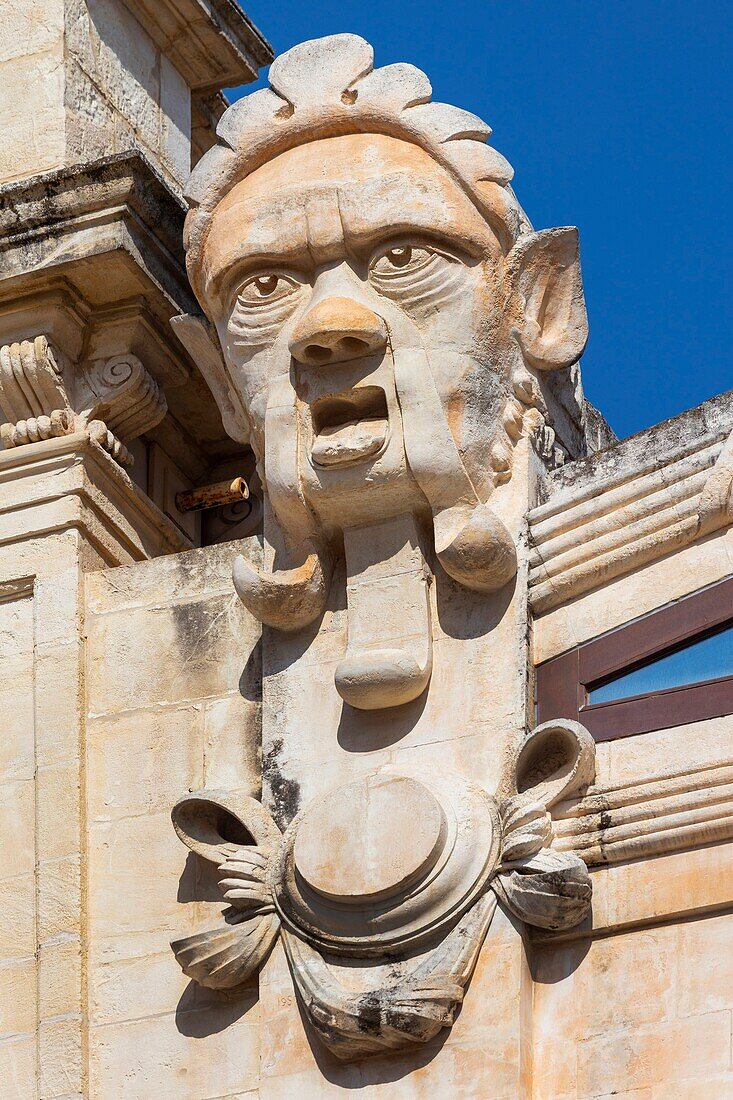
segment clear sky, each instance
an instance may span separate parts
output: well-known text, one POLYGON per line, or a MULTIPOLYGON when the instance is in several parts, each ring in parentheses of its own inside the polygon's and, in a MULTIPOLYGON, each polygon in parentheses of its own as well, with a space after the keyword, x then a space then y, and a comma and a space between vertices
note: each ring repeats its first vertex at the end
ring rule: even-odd
MULTIPOLYGON (((733 249, 731 168, 733 164, 733 14, 726 0, 473 0, 440 4, 382 0, 356 4, 341 0, 241 0, 245 9, 279 53, 299 41, 345 30, 362 35, 374 44, 376 65, 406 60, 425 70, 433 84, 434 98, 472 110, 493 128, 492 142, 515 167, 514 187, 535 228, 578 225, 591 337, 582 363, 585 391, 622 438, 733 387, 733 249)), ((253 88, 230 92, 231 99, 253 88)))

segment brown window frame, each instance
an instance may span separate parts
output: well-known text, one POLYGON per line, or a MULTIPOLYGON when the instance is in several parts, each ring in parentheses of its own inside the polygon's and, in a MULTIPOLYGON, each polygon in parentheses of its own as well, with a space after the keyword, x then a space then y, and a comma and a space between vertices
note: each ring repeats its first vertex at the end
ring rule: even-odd
POLYGON ((536 690, 538 722, 564 717, 581 722, 598 742, 611 740, 733 714, 733 675, 608 702, 590 704, 589 689, 623 672, 629 672, 657 656, 673 652, 692 640, 702 639, 733 623, 733 577, 729 577, 645 615, 545 662, 536 668, 536 690))

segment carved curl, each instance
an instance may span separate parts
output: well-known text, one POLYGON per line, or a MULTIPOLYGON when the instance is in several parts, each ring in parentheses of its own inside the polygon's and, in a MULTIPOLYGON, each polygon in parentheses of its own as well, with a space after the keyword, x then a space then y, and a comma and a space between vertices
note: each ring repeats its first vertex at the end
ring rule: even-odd
POLYGON ((586 866, 576 854, 551 850, 553 831, 548 809, 561 799, 581 793, 594 778, 595 745, 589 733, 578 723, 560 719, 541 724, 525 738, 516 751, 509 774, 508 794, 501 806, 502 834, 501 862, 491 888, 512 913, 530 925, 552 930, 559 930, 574 927, 586 917, 592 901, 592 887, 586 866))

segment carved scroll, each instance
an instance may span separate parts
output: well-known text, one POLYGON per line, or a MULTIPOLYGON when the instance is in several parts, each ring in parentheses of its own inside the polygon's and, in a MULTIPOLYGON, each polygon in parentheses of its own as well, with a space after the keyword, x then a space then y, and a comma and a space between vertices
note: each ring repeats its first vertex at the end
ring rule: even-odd
POLYGON ((132 459, 125 445, 156 425, 168 411, 165 399, 151 375, 135 356, 129 355, 98 361, 73 379, 65 377, 45 336, 0 347, 0 408, 4 421, 0 426, 0 438, 5 449, 32 444, 84 430, 121 465, 131 465, 132 459))

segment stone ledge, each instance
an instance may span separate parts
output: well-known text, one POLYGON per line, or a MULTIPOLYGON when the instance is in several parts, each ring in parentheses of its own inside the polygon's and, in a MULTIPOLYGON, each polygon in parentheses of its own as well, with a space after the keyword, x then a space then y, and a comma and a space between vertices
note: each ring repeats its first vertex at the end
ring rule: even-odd
POLYGON ((678 417, 647 430, 588 460, 570 464, 549 477, 558 491, 529 513, 530 537, 530 604, 538 616, 637 568, 684 547, 733 522, 733 513, 729 504, 733 418, 733 390, 678 417))
POLYGON ((210 92, 256 79, 258 70, 272 61, 274 55, 270 44, 234 0, 123 0, 162 51, 184 76, 193 91, 210 92))
POLYGON ((179 530, 131 481, 121 468, 84 432, 0 451, 0 484, 2 488, 2 505, 0 509, 0 545, 41 537, 52 532, 75 529, 81 532, 111 566, 126 564, 156 556, 191 549, 191 544, 179 530))
POLYGON ((533 943, 553 944, 665 924, 682 919, 697 918, 715 913, 730 912, 733 904, 733 843, 711 843, 711 844, 686 851, 659 855, 654 858, 593 869, 591 873, 593 888, 593 906, 591 915, 582 924, 566 932, 547 933, 533 930, 530 938, 533 943))
POLYGON ((546 498, 548 503, 534 510, 534 514, 555 511, 572 503, 591 488, 595 491, 605 487, 606 481, 620 481, 625 478, 639 476, 645 468, 656 468, 669 462, 678 454, 692 449, 706 438, 719 438, 733 430, 733 390, 729 390, 678 415, 626 438, 587 458, 567 463, 549 474, 546 483, 546 498))

